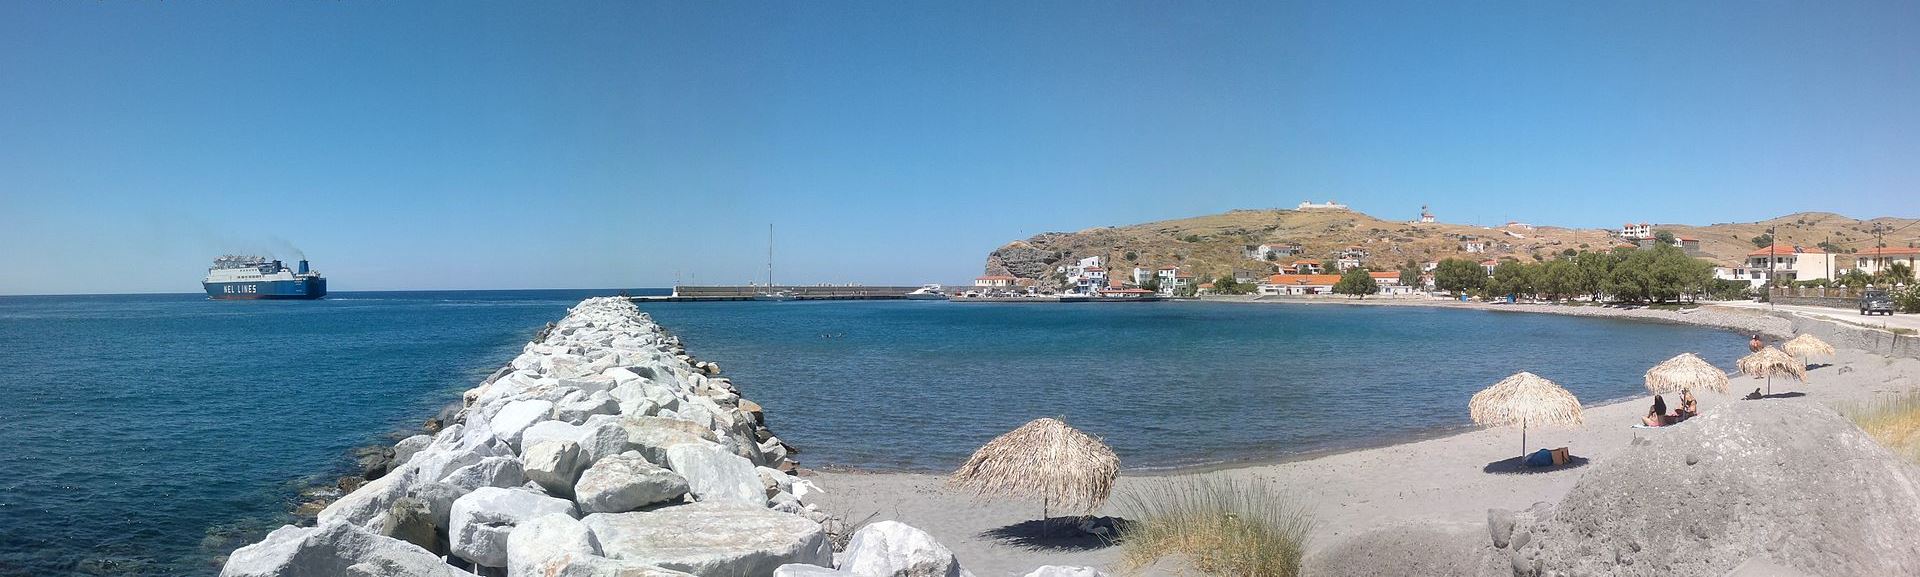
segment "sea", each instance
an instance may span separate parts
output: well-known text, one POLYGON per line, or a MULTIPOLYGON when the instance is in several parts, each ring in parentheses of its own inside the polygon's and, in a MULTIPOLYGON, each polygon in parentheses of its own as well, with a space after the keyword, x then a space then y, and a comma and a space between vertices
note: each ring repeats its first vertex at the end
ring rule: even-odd
MULTIPOLYGON (((1681 352, 1695 352, 1726 368, 1744 349, 1744 337, 1720 330, 1678 325, 1479 310, 1210 302, 1004 304, 909 301, 647 303, 641 308, 685 341, 690 355, 717 362, 746 396, 765 406, 769 425, 808 467, 931 472, 951 471, 977 446, 1033 418, 1054 417, 1106 440, 1130 470, 1148 472, 1272 460, 1438 434, 1469 427, 1466 404, 1472 393, 1518 371, 1532 371, 1559 383, 1590 404, 1635 396, 1645 368, 1681 352)), ((344 292, 319 301, 211 301, 195 294, 0 297, 0 474, 0 575, 216 575, 221 557, 287 522, 302 489, 348 474, 353 448, 399 439, 509 359, 542 327, 584 297, 616 294, 617 290, 571 291, 344 292)))

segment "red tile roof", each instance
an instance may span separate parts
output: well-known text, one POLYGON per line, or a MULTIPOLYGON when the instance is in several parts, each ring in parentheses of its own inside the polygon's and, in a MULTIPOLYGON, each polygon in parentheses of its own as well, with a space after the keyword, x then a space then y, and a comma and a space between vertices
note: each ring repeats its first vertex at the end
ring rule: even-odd
POLYGON ((1299 275, 1279 274, 1268 277, 1268 284, 1277 285, 1331 286, 1339 281, 1341 275, 1299 275))
POLYGON ((1746 254, 1750 257, 1777 255, 1792 255, 1797 253, 1804 254, 1825 254, 1825 251, 1815 247, 1799 247, 1783 244, 1776 244, 1770 247, 1763 247, 1746 254))
POLYGON ((1862 257, 1899 256, 1911 256, 1920 255, 1920 248, 1908 247, 1881 247, 1862 249, 1855 255, 1862 257))

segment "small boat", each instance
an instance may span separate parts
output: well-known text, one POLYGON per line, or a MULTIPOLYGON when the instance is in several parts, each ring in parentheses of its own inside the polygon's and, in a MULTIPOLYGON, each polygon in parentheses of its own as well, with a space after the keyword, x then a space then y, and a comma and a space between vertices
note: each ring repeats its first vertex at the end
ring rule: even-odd
POLYGON ((936 284, 928 284, 903 296, 908 300, 948 300, 949 296, 944 293, 942 285, 936 284))

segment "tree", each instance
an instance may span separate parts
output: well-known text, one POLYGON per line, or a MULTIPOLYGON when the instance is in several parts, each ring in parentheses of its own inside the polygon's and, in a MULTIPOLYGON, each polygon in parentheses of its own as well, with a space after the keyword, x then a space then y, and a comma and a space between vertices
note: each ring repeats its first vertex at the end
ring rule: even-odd
POLYGON ((1346 271, 1332 289, 1334 293, 1358 296, 1362 298, 1366 295, 1377 293, 1379 289, 1378 283, 1372 277, 1370 273, 1363 268, 1355 267, 1346 271))
POLYGON ((1774 238, 1772 234, 1768 233, 1764 233, 1751 239, 1751 242, 1758 248, 1764 248, 1773 244, 1774 244, 1774 238))
POLYGON ((1129 261, 1136 261, 1138 257, 1137 253, 1133 251, 1126 251, 1123 256, 1124 260, 1129 261))
POLYGON ((1477 263, 1465 259, 1449 258, 1439 262, 1434 272, 1436 288, 1449 292, 1456 298, 1465 293, 1482 287, 1487 279, 1485 272, 1477 263))
POLYGON ((1661 230, 1655 232, 1655 238, 1659 244, 1672 246, 1676 243, 1676 237, 1669 231, 1661 230))
POLYGON ((1495 296, 1522 295, 1531 293, 1531 283, 1526 270, 1527 266, 1515 260, 1502 260, 1493 270, 1492 278, 1487 282, 1487 288, 1490 295, 1495 296))
POLYGON ((1849 269, 1837 279, 1837 284, 1847 287, 1856 289, 1865 287, 1872 282, 1872 276, 1860 269, 1849 269))
POLYGON ((1160 283, 1158 277, 1152 278, 1141 284, 1139 288, 1150 291, 1158 292, 1160 288, 1160 283))
POLYGON ((1583 292, 1578 284, 1579 270, 1574 261, 1563 259, 1548 262, 1541 265, 1540 273, 1536 281, 1536 290, 1550 300, 1562 300, 1569 296, 1583 292))
POLYGON ((1398 282, 1403 286, 1413 287, 1418 288, 1421 284, 1420 279, 1422 272, 1419 265, 1416 261, 1409 259, 1398 270, 1398 282))
POLYGON ((1890 284, 1911 284, 1914 279, 1914 272, 1911 266, 1905 263, 1897 262, 1890 264, 1882 270, 1880 274, 1883 282, 1890 284))

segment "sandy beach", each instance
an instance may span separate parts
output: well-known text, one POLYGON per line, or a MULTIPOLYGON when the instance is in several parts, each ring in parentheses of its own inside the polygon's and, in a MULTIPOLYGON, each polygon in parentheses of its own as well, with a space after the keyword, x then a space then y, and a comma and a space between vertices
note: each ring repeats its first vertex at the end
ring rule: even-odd
MULTIPOLYGON (((1647 408, 1647 397, 1585 409, 1585 426, 1571 429, 1536 428, 1528 431, 1528 449, 1569 446, 1573 454, 1591 460, 1587 466, 1524 474, 1489 472, 1488 465, 1520 454, 1520 430, 1489 429, 1305 459, 1183 474, 1222 475, 1253 479, 1281 487, 1312 512, 1315 527, 1309 544, 1310 556, 1364 532, 1413 522, 1456 529, 1466 538, 1485 539, 1488 508, 1523 509, 1537 502, 1560 500, 1591 465, 1629 450, 1637 436, 1659 436, 1667 431, 1632 428, 1647 408)), ((897 520, 925 530, 952 549, 969 570, 980 576, 1017 575, 1043 564, 1095 566, 1122 573, 1120 548, 1085 542, 1066 543, 1022 540, 1021 523, 1040 518, 1040 504, 974 500, 969 493, 945 487, 941 474, 815 472, 816 480, 827 492, 820 505, 854 520, 897 520)), ((1868 352, 1837 343, 1838 355, 1810 372, 1808 384, 1775 382, 1774 392, 1799 391, 1827 406, 1844 407, 1881 395, 1911 392, 1920 378, 1920 360, 1868 352)), ((1660 310, 1534 305, 1479 305, 1447 302, 1378 300, 1367 305, 1430 305, 1640 318, 1647 320, 1710 325, 1780 337, 1792 332, 1793 322, 1751 311, 1709 306, 1687 313, 1660 310)), ((1743 400, 1737 399, 1765 381, 1734 376, 1732 394, 1702 393, 1703 412, 1743 400)), ((1115 495, 1156 480, 1155 474, 1122 473, 1115 495)), ((1162 563, 1133 574, 1176 574, 1188 572, 1162 563)), ((1100 515, 1122 515, 1111 502, 1100 515)), ((1462 397, 1459 408, 1464 421, 1468 399, 1462 397)), ((1641 374, 1619 376, 1638 383, 1641 374)))

